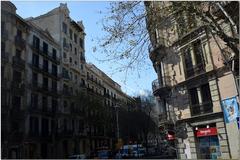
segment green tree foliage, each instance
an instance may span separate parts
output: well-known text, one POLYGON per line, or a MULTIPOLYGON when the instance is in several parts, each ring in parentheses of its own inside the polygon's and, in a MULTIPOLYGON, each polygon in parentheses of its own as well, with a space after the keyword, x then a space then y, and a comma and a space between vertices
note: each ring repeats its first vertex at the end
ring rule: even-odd
POLYGON ((75 97, 76 99, 76 101, 77 107, 81 108, 81 110, 84 115, 84 120, 87 125, 90 126, 94 125, 100 128, 106 128, 106 126, 110 126, 111 118, 111 110, 105 106, 103 104, 103 99, 102 101, 101 97, 95 97, 97 96, 81 93, 79 95, 75 97))

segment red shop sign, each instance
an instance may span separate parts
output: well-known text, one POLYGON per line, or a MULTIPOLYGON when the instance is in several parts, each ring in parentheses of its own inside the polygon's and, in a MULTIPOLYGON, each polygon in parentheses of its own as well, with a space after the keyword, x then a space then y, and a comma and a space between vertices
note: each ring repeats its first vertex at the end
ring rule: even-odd
POLYGON ((217 135, 217 128, 213 127, 211 128, 201 128, 197 130, 196 135, 197 137, 210 136, 217 135))

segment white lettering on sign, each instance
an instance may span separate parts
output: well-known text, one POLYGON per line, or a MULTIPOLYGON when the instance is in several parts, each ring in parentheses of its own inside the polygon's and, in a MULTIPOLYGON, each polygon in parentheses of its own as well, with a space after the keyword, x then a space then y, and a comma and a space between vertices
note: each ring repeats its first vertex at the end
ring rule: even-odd
POLYGON ((211 133, 211 130, 200 130, 200 132, 199 130, 200 134, 208 135, 206 134, 211 133))

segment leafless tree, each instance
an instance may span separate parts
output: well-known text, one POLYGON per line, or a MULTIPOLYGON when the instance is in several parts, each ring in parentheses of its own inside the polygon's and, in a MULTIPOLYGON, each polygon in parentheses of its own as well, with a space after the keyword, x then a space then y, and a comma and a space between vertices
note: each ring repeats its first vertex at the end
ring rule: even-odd
MULTIPOLYGON (((199 24, 205 25, 210 30, 212 35, 217 37, 224 41, 229 48, 233 51, 237 58, 239 54, 239 28, 238 24, 239 10, 239 2, 233 2, 237 5, 231 5, 235 8, 226 9, 224 8, 225 2, 208 2, 204 1, 192 2, 166 2, 172 5, 163 5, 166 7, 160 7, 156 5, 149 5, 149 2, 135 1, 122 1, 118 2, 111 2, 108 11, 102 21, 103 30, 107 33, 99 39, 100 49, 107 57, 102 61, 112 61, 117 66, 114 71, 127 72, 135 70, 140 70, 146 66, 146 60, 148 57, 148 49, 150 42, 149 34, 153 34, 156 28, 163 27, 168 28, 174 23, 188 31, 197 27, 195 24, 196 18, 199 22, 199 24), (222 25, 223 21, 229 24, 233 33, 232 35, 228 34, 225 28, 226 26, 222 25), (183 17, 187 17, 184 20, 183 17)), ((168 35, 173 34, 167 29, 168 35)), ((168 40, 171 37, 162 37, 168 40)))

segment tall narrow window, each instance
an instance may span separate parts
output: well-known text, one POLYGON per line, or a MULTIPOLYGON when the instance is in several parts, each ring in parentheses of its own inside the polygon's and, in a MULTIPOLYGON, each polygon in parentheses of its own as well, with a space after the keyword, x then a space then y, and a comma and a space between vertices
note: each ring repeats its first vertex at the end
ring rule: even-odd
POLYGON ((191 113, 192 116, 199 114, 201 112, 199 102, 198 93, 197 88, 193 88, 189 90, 190 101, 191 113))
POLYGON ((42 109, 43 111, 47 111, 47 107, 48 103, 47 101, 47 97, 43 96, 42 99, 42 109))
POLYGON ((32 75, 32 81, 33 85, 37 85, 38 81, 38 73, 33 72, 32 75))
POLYGON ((48 60, 45 60, 44 58, 43 63, 43 70, 46 72, 48 72, 48 60))
POLYGON ((57 55, 56 49, 54 49, 53 47, 52 52, 52 57, 55 61, 57 57, 57 55))
POLYGON ((199 101, 197 92, 197 88, 193 88, 189 90, 191 104, 194 105, 199 104, 199 101))
POLYGON ((57 99, 52 99, 52 110, 53 112, 57 111, 57 107, 58 103, 57 99))
POLYGON ((64 33, 67 34, 67 27, 66 23, 63 22, 62 24, 62 28, 64 33))
POLYGON ((84 42, 82 38, 79 38, 79 43, 81 48, 84 49, 84 42))
POLYGON ((52 90, 56 92, 57 90, 57 81, 53 80, 52 81, 52 90))
POLYGON ((47 90, 48 90, 48 78, 47 77, 43 77, 43 88, 47 90))
POLYGON ((209 84, 206 84, 201 86, 201 90, 202 102, 205 103, 213 101, 212 100, 210 91, 209 84))
POLYGON ((191 53, 189 48, 188 48, 184 50, 184 56, 185 64, 186 76, 189 77, 193 75, 194 74, 193 65, 191 53))
POLYGON ((54 64, 52 64, 52 74, 55 76, 57 76, 57 66, 54 64))
POLYGON ((63 47, 67 47, 67 45, 66 38, 63 38, 63 47))
POLYGON ((32 93, 31 98, 31 107, 34 108, 38 108, 38 94, 32 93))
POLYGON ((48 54, 48 44, 44 42, 43 43, 43 52, 46 54, 48 54))
POLYGON ((73 33, 71 29, 69 29, 70 40, 71 39, 72 41, 72 37, 73 33))
POLYGON ((74 34, 74 42, 77 43, 77 36, 78 35, 74 34))
POLYGON ((39 56, 35 54, 33 54, 32 57, 32 64, 37 67, 39 66, 39 56))
POLYGON ((40 39, 34 35, 33 36, 33 47, 38 50, 39 50, 40 44, 40 39))
POLYGON ((77 55, 77 48, 73 48, 75 49, 75 55, 77 55))
POLYGON ((198 40, 197 41, 193 43, 193 48, 196 60, 196 64, 204 64, 203 52, 202 49, 201 42, 202 41, 198 40))

